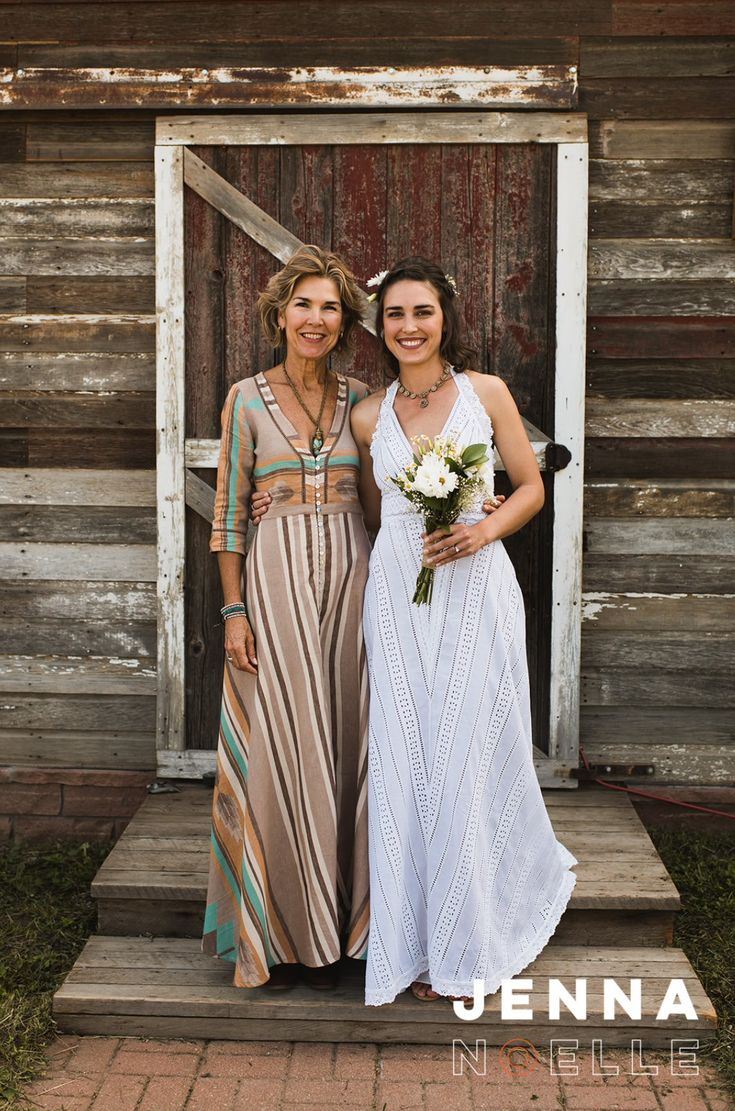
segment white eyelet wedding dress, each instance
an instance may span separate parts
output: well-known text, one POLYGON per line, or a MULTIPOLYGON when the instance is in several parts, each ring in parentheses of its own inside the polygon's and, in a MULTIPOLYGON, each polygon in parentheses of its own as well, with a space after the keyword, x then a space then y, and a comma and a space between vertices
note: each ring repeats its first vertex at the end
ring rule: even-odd
MULTIPOLYGON (((432 603, 418 607, 411 602, 421 562, 423 519, 388 478, 402 471, 413 452, 394 411, 395 381, 383 400, 371 448, 375 478, 382 492, 382 522, 372 554, 364 604, 364 631, 370 679, 369 766, 370 923, 366 976, 366 1004, 387 1004, 417 979, 445 995, 473 995, 474 979, 483 979, 486 995, 526 968, 548 943, 568 903, 577 877, 570 869, 578 860, 555 838, 533 765, 524 604, 513 567, 501 540, 436 570, 432 603)), ((474 442, 492 443, 492 424, 468 377, 452 371, 457 398, 443 431, 464 446, 474 442)), ((476 510, 459 518, 469 523, 484 518, 479 504, 476 510)))

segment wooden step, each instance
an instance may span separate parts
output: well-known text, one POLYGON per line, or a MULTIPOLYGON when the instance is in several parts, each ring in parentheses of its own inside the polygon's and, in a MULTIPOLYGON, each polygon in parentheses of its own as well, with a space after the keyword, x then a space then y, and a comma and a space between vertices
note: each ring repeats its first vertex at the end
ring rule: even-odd
POLYGON ((334 992, 317 992, 301 985, 282 993, 232 987, 233 965, 202 954, 196 939, 110 937, 92 936, 54 999, 53 1012, 61 1029, 80 1034, 217 1039, 441 1044, 450 1047, 454 1038, 474 1047, 477 1038, 492 1046, 503 1044, 511 1037, 525 1037, 541 1048, 555 1038, 576 1038, 581 1048, 589 1048, 593 1038, 602 1039, 603 1046, 628 1046, 633 1039, 640 1039, 643 1048, 669 1048, 672 1039, 709 1041, 715 1033, 717 1016, 685 954, 676 948, 564 946, 553 940, 520 977, 534 981, 528 998, 520 1005, 532 1008, 532 1019, 500 1018, 501 992, 487 998, 483 1016, 469 1023, 456 1018, 447 1001, 419 1002, 406 992, 390 1005, 375 1007, 364 1006, 364 966, 358 961, 345 961, 341 986, 334 992), (641 1020, 632 1020, 618 1007, 615 1019, 603 1019, 603 979, 613 979, 626 994, 634 977, 642 980, 641 1020), (558 1021, 548 1018, 549 979, 557 977, 572 994, 578 977, 587 978, 587 1018, 576 1018, 562 1006, 558 1021), (697 1015, 694 1021, 677 1014, 659 1022, 656 1017, 672 978, 683 979, 697 1015))
MULTIPOLYGON (((553 938, 563 944, 626 946, 660 946, 672 943, 674 916, 680 905, 679 895, 628 796, 596 786, 572 791, 543 790, 544 798, 557 837, 580 861, 575 869, 578 879, 568 908, 553 938)), ((197 784, 184 786, 179 793, 148 796, 93 880, 92 893, 97 901, 99 932, 112 935, 142 934, 196 938, 201 936, 209 857, 209 840, 212 788, 197 784)))

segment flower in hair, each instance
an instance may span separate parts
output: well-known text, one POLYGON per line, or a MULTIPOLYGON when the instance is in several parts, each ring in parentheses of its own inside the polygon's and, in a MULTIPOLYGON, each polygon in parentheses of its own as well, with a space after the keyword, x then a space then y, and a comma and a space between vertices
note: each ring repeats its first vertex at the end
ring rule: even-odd
POLYGON ((451 288, 455 296, 458 296, 458 289, 454 277, 445 273, 445 277, 447 282, 451 288))
POLYGON ((389 270, 383 270, 376 274, 365 283, 368 288, 379 286, 388 274, 389 270))
MULTIPOLYGON (((366 282, 366 287, 378 287, 389 273, 388 269, 379 272, 366 282)), ((373 292, 367 296, 367 302, 371 303, 377 300, 378 292, 373 292)))

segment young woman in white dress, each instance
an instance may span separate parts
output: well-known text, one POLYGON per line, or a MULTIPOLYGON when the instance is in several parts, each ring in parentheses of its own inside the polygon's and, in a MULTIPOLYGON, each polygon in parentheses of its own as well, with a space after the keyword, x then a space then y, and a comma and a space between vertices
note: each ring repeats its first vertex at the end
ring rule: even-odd
POLYGON ((567 905, 577 878, 569 868, 578 862, 555 837, 534 770, 523 600, 514 570, 501 539, 523 527, 543 506, 545 488, 511 392, 500 377, 470 370, 471 351, 462 340, 455 287, 438 266, 416 258, 403 260, 385 275, 377 290, 377 328, 397 377, 388 389, 369 396, 351 410, 352 431, 361 456, 361 497, 369 531, 377 531, 364 602, 364 630, 370 680, 369 771, 370 928, 366 975, 366 1004, 387 1004, 409 986, 418 999, 472 997, 476 980, 483 980, 486 996, 527 967, 546 945, 567 905), (462 514, 449 536, 439 532, 424 537, 423 519, 389 480, 411 462, 413 437, 452 435, 462 445, 494 442, 501 455, 514 492, 488 517, 479 505, 462 514), (418 607, 411 600, 422 561, 436 570, 432 602, 418 607))

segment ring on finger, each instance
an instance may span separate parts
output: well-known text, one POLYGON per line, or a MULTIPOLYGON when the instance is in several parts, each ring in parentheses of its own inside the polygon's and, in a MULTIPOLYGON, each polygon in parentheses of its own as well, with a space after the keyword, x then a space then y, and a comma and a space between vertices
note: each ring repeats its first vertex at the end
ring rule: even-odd
POLYGON ((234 658, 230 655, 227 655, 227 660, 231 662, 233 659, 234 658))
POLYGON ((460 553, 460 549, 458 545, 456 543, 454 546, 454 550, 457 555, 461 554, 460 553))

